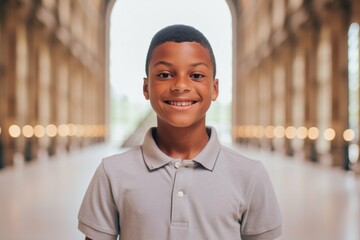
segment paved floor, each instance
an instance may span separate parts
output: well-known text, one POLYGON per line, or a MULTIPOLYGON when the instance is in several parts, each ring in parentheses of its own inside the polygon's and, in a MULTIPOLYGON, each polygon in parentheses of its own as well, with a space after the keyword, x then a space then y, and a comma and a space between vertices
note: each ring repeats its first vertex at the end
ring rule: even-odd
POLYGON ((326 167, 266 151, 257 151, 241 148, 240 150, 246 155, 262 161, 268 170, 276 192, 282 212, 284 224, 283 229, 283 236, 278 240, 360 240, 360 176, 355 176, 354 173, 328 167, 326 167))
MULTIPOLYGON (((9 168, 0 171, 0 240, 68 240, 85 239, 77 229, 77 214, 83 195, 92 176, 102 157, 121 150, 105 145, 99 145, 91 148, 62 155, 52 159, 33 162, 16 168, 9 168)), ((312 164, 264 151, 241 148, 237 148, 245 154, 262 161, 268 170, 278 197, 284 220, 284 235, 278 240, 360 240, 360 178, 340 170, 312 164)))

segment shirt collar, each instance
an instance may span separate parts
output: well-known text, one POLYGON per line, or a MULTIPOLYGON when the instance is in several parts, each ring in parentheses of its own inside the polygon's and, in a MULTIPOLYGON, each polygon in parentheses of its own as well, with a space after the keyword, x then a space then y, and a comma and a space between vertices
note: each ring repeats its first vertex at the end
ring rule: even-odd
POLYGON ((214 127, 209 127, 206 129, 210 137, 208 142, 206 145, 202 150, 194 159, 194 161, 200 164, 207 169, 211 171, 213 171, 216 162, 220 151, 221 146, 217 136, 217 133, 214 127))
MULTIPOLYGON (((145 136, 144 141, 142 147, 142 151, 144 160, 147 166, 150 170, 154 170, 162 167, 170 162, 174 160, 174 159, 170 157, 161 151, 158 147, 153 137, 153 133, 157 129, 154 127, 149 129, 145 136)), ((215 128, 210 127, 206 129, 210 136, 209 140, 207 144, 203 149, 193 160, 201 165, 205 168, 211 171, 214 169, 215 165, 221 146, 219 141, 217 135, 215 128)))

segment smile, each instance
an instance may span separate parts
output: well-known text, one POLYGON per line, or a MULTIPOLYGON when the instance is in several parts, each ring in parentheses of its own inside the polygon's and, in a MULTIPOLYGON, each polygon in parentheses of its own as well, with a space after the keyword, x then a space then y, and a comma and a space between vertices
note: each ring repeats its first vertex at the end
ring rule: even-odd
POLYGON ((190 106, 196 103, 196 101, 166 101, 164 102, 170 105, 182 107, 190 106))

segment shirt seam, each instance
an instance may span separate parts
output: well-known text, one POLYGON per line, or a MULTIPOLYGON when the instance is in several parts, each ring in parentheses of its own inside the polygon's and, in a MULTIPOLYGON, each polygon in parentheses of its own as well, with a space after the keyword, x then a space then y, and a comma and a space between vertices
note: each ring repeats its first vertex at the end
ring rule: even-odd
POLYGON ((272 225, 268 227, 265 227, 260 230, 256 231, 248 231, 243 233, 242 235, 250 236, 255 235, 263 234, 277 229, 280 228, 281 228, 282 224, 281 223, 277 223, 277 224, 272 225))
POLYGON ((116 232, 112 232, 111 230, 105 229, 95 224, 93 224, 87 221, 84 217, 80 216, 79 217, 80 223, 81 223, 89 227, 95 231, 101 233, 109 234, 111 235, 116 236, 119 234, 116 232))

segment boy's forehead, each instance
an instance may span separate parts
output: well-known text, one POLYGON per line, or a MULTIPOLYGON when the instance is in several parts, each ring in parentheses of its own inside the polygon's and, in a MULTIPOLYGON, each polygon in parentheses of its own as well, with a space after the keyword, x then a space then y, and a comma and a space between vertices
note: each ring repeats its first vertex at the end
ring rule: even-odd
POLYGON ((204 53, 203 57, 207 56, 206 57, 207 61, 211 61, 210 53, 208 49, 204 46, 201 44, 197 42, 182 42, 168 41, 163 43, 162 43, 157 46, 153 49, 153 51, 151 59, 155 56, 162 55, 178 55, 183 54, 186 56, 185 52, 186 54, 190 51, 195 52, 204 53))
POLYGON ((153 53, 155 49, 169 42, 179 43, 179 44, 187 42, 196 42, 205 49, 207 53, 210 57, 211 64, 213 68, 213 72, 214 78, 216 75, 216 63, 214 54, 211 46, 209 42, 205 36, 198 30, 190 26, 179 24, 175 24, 177 25, 172 25, 164 28, 157 32, 152 39, 146 56, 145 67, 145 71, 147 75, 148 73, 150 62, 153 57, 153 53))

